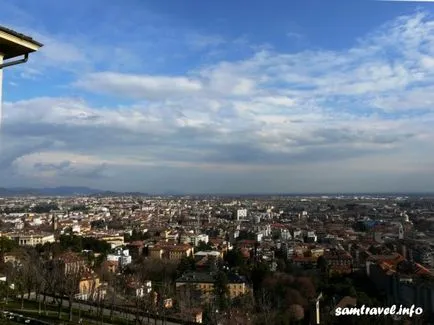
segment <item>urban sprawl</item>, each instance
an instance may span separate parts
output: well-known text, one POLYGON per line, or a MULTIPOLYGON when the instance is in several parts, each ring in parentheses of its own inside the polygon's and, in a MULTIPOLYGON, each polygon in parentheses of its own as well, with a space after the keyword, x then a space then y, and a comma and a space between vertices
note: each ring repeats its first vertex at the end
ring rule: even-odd
POLYGON ((431 320, 434 312, 433 250, 434 242, 434 198, 410 196, 277 196, 239 197, 187 196, 151 197, 129 196, 106 197, 95 195, 86 197, 14 197, 0 198, 0 288, 2 309, 15 305, 16 312, 34 309, 38 319, 53 317, 77 322, 125 324, 190 324, 348 324, 375 324, 380 316, 353 317, 349 316, 336 317, 334 312, 338 307, 412 305, 423 308, 423 314, 410 320, 382 316, 379 325, 407 321, 413 323, 431 320))

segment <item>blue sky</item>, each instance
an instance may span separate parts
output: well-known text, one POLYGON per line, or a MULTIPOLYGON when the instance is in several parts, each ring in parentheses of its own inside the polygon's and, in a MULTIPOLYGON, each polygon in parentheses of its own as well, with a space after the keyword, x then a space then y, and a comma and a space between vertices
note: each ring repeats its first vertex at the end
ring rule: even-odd
POLYGON ((144 191, 155 193, 170 190, 189 193, 306 192, 434 191, 434 3, 362 1, 261 1, 137 0, 111 1, 95 0, 72 2, 49 0, 6 0, 0 12, 0 24, 30 35, 46 45, 26 63, 4 71, 2 128, 0 138, 0 186, 43 186, 82 185, 113 190, 144 191))

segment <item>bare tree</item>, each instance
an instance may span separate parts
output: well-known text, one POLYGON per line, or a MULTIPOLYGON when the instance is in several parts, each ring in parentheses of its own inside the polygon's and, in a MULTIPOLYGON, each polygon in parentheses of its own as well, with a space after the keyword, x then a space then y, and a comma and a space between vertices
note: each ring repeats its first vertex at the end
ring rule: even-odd
POLYGON ((6 276, 5 290, 4 293, 6 301, 6 305, 8 303, 10 292, 11 294, 11 290, 10 290, 13 285, 14 281, 15 269, 14 264, 10 262, 9 262, 5 264, 4 268, 4 272, 6 276))
POLYGON ((51 297, 53 303, 55 298, 56 292, 57 278, 58 274, 56 272, 56 267, 52 260, 46 260, 42 262, 40 275, 41 277, 43 298, 42 303, 44 307, 44 312, 47 316, 47 297, 51 297))
POLYGON ((268 324, 273 317, 273 309, 272 292, 271 294, 268 290, 262 289, 261 290, 259 297, 259 316, 260 314, 259 324, 268 324))
POLYGON ((63 282, 64 289, 64 293, 68 300, 69 321, 72 321, 73 317, 73 303, 75 299, 75 296, 79 293, 80 289, 80 282, 82 278, 83 274, 83 270, 77 269, 75 269, 70 272, 64 274, 64 284, 63 282))
POLYGON ((62 310, 65 294, 67 287, 64 281, 65 281, 65 273, 62 267, 61 268, 57 262, 52 270, 52 277, 54 285, 54 294, 57 301, 58 313, 58 319, 61 319, 62 310))
POLYGON ((162 324, 166 324, 167 320, 167 318, 166 320, 168 310, 173 307, 170 307, 166 306, 166 303, 167 299, 172 299, 172 298, 174 294, 173 289, 173 285, 169 278, 166 278, 162 283, 160 287, 159 288, 159 296, 160 298, 158 304, 158 313, 161 318, 162 316, 162 324))
POLYGON ((14 288, 19 295, 21 300, 21 309, 24 309, 24 298, 26 290, 26 266, 23 264, 26 264, 26 261, 22 260, 18 263, 14 263, 14 276, 13 278, 14 288))
POLYGON ((37 302, 38 300, 38 307, 39 315, 41 312, 41 306, 43 302, 42 302, 40 298, 41 294, 45 291, 45 287, 47 286, 43 273, 44 275, 44 264, 41 258, 38 255, 38 257, 34 263, 33 267, 34 273, 34 280, 35 298, 37 302))

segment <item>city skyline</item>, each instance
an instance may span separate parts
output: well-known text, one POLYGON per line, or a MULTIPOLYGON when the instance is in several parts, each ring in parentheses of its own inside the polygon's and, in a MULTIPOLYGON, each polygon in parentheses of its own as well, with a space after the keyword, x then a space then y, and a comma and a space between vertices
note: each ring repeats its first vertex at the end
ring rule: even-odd
POLYGON ((291 4, 281 1, 259 2, 224 1, 218 5, 197 1, 171 2, 129 1, 121 6, 96 0, 76 5, 48 0, 36 2, 24 1, 7 1, 0 13, 0 24, 32 36, 45 45, 27 64, 4 70, 3 111, 0 140, 0 187, 37 187, 80 186, 119 191, 203 193, 301 193, 434 192, 434 153, 431 149, 434 142, 434 21, 432 4, 423 5, 407 2, 358 1, 354 3, 313 1, 291 4))

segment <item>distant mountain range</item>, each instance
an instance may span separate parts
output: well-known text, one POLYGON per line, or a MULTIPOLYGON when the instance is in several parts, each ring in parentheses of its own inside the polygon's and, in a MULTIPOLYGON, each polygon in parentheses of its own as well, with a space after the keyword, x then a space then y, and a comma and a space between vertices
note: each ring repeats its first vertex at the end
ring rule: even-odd
POLYGON ((399 196, 420 197, 433 197, 434 193, 350 193, 335 194, 327 193, 322 194, 318 193, 252 193, 240 194, 220 193, 198 194, 191 194, 174 191, 168 191, 158 194, 153 194, 138 192, 121 192, 96 189, 85 187, 63 186, 62 187, 42 188, 27 188, 23 187, 5 188, 0 187, 0 197, 27 196, 83 196, 180 196, 203 197, 234 197, 243 198, 266 197, 280 196, 285 197, 311 197, 328 196, 333 197, 341 195, 345 197, 358 196, 366 196, 395 197, 399 196))
POLYGON ((0 188, 0 197, 23 196, 119 196, 146 196, 149 194, 137 192, 121 192, 107 191, 85 187, 79 187, 63 186, 65 187, 41 188, 24 188, 20 187, 12 188, 0 188))

